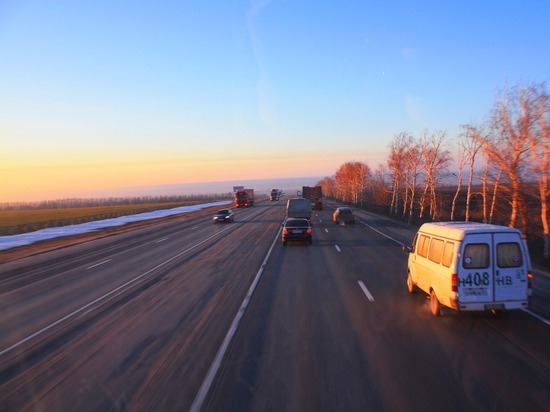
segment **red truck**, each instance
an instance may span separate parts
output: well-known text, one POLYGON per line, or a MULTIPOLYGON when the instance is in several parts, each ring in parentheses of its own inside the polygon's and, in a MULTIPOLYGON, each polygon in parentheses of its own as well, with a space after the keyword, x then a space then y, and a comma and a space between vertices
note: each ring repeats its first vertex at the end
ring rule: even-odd
POLYGON ((302 197, 310 200, 312 204, 312 210, 323 210, 322 191, 322 186, 316 186, 312 187, 306 186, 302 186, 302 197))
POLYGON ((254 206, 254 189, 239 189, 234 192, 234 204, 236 208, 243 207, 249 207, 254 206))

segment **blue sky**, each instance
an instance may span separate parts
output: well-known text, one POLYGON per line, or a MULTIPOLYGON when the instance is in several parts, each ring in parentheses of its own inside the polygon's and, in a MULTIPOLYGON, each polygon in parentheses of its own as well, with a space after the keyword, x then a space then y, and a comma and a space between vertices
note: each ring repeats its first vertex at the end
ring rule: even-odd
POLYGON ((451 142, 458 134, 460 124, 484 121, 494 103, 496 92, 508 85, 548 81, 550 74, 550 1, 175 1, 50 1, 2 0, 0 8, 0 202, 101 194, 103 190, 133 186, 231 180, 308 176, 331 176, 344 161, 366 161, 374 168, 385 161, 389 140, 402 131, 418 134, 423 129, 446 129, 451 142))

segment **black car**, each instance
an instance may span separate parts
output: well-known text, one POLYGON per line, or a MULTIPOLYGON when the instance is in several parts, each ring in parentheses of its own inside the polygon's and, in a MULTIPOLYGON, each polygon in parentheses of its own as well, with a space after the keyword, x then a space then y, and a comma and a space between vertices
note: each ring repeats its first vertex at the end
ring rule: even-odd
POLYGON ((333 220, 335 224, 343 223, 346 224, 354 224, 355 222, 355 217, 354 217, 352 209, 349 207, 338 207, 333 214, 333 220))
POLYGON ((310 224, 306 218, 287 218, 283 226, 282 235, 282 243, 286 246, 288 241, 302 241, 306 242, 311 245, 312 243, 312 229, 310 224))
POLYGON ((234 215, 231 209, 221 209, 216 212, 216 213, 213 218, 214 223, 223 222, 230 222, 228 223, 234 222, 234 215))

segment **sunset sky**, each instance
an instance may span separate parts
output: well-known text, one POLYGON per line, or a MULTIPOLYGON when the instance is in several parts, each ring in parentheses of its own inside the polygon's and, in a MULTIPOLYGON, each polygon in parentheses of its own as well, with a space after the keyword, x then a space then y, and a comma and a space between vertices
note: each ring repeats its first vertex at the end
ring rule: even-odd
POLYGON ((372 168, 385 162, 389 141, 403 130, 416 134, 425 129, 446 129, 450 138, 458 136, 460 124, 485 120, 500 89, 528 82, 548 82, 550 75, 550 1, 451 1, 288 0, 258 1, 225 0, 213 1, 53 1, 1 0, 0 5, 0 202, 99 196, 112 189, 142 186, 216 181, 311 176, 331 176, 342 163, 355 160, 368 162, 372 168))

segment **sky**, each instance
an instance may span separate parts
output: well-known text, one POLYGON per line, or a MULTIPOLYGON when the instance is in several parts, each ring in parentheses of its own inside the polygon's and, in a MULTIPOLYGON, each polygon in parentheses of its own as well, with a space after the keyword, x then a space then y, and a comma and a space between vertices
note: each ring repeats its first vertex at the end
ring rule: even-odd
POLYGON ((373 169, 386 161, 390 140, 402 131, 417 134, 424 130, 446 130, 450 142, 458 136, 461 124, 482 122, 489 114, 498 92, 511 85, 548 82, 550 75, 550 2, 543 0, 454 1, 286 0, 152 1, 0 0, 0 203, 78 197, 96 197, 134 187, 227 181, 234 185, 249 179, 277 179, 313 176, 332 176, 345 161, 366 161, 373 169))

